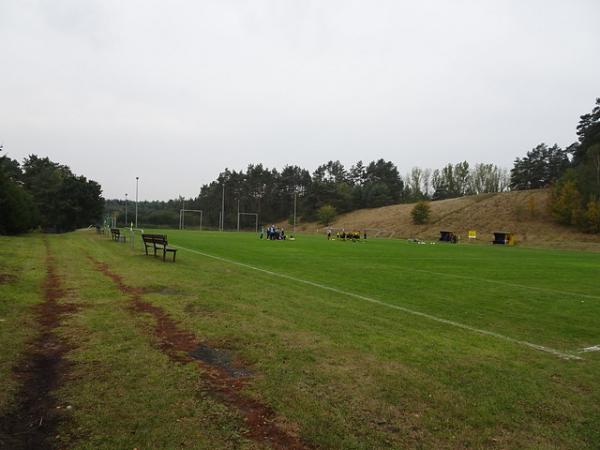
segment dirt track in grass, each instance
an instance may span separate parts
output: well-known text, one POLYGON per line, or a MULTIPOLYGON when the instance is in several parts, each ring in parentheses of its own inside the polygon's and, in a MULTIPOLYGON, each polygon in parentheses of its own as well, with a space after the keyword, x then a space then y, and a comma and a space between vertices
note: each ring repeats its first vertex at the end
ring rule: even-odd
POLYGON ((3 284, 9 284, 15 282, 17 279, 16 275, 4 273, 0 273, 0 285, 3 284))
POLYGON ((95 268, 111 279, 122 292, 128 295, 131 301, 129 309, 132 313, 145 313, 151 315, 156 322, 153 332, 155 340, 154 344, 173 361, 181 363, 195 363, 203 369, 204 379, 208 386, 210 394, 227 405, 236 409, 243 418, 247 429, 245 436, 254 441, 267 444, 276 449, 305 449, 311 447, 303 442, 295 433, 285 430, 277 425, 278 417, 271 408, 257 400, 244 395, 242 391, 250 373, 248 369, 232 363, 220 351, 200 342, 193 334, 182 329, 178 323, 167 315, 163 309, 143 300, 144 289, 127 286, 120 275, 111 271, 106 264, 88 256, 95 268))
POLYGON ((37 336, 29 342, 19 364, 12 370, 21 387, 15 396, 16 400, 13 408, 0 417, 0 448, 21 449, 48 449, 56 447, 56 430, 63 417, 53 393, 64 381, 69 369, 69 364, 64 355, 73 348, 55 332, 64 317, 77 309, 76 305, 60 302, 65 296, 62 280, 57 272, 55 259, 51 254, 47 241, 45 241, 47 255, 46 259, 47 273, 43 288, 44 301, 34 307, 38 331, 37 336))

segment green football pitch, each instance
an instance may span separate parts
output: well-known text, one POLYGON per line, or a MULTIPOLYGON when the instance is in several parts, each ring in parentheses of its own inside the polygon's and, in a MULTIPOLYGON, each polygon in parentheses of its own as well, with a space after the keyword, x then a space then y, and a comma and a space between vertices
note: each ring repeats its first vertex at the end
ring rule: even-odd
POLYGON ((251 233, 154 230, 168 235, 169 243, 178 249, 176 263, 145 256, 139 239, 122 245, 89 231, 46 237, 0 238, 3 257, 0 272, 14 275, 0 286, 0 343, 0 378, 7 380, 0 401, 0 417, 19 410, 20 377, 14 375, 39 332, 31 309, 41 299, 49 265, 53 265, 64 289, 60 302, 77 305, 77 312, 65 315, 52 333, 70 344, 63 358, 72 364, 53 394, 57 406, 74 405, 54 427, 60 445, 76 448, 174 448, 259 448, 301 446, 316 448, 598 448, 600 429, 600 254, 477 244, 419 244, 400 240, 328 241, 324 236, 300 235, 296 241, 266 241, 251 233), (189 358, 191 342, 210 357, 198 362, 189 358), (265 424, 255 424, 251 411, 262 410, 265 424), (233 368, 224 382, 236 385, 234 390, 214 380, 233 368))
POLYGON ((187 251, 217 258, 248 269, 273 275, 268 282, 279 283, 282 278, 314 286, 316 295, 325 295, 327 291, 339 293, 350 309, 353 304, 367 301, 380 306, 371 306, 372 314, 403 316, 417 322, 425 329, 434 322, 444 322, 449 328, 456 327, 482 334, 496 334, 506 338, 538 344, 559 355, 577 357, 580 350, 600 343, 600 254, 541 250, 497 246, 436 244, 377 239, 356 241, 327 240, 323 237, 305 236, 296 241, 262 241, 253 234, 241 233, 213 233, 169 232, 170 240, 187 251))

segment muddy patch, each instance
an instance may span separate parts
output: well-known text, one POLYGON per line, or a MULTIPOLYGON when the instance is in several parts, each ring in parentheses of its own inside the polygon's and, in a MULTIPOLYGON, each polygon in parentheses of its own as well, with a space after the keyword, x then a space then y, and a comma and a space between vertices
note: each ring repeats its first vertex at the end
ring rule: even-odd
POLYGON ((209 317, 215 315, 215 309, 212 307, 200 301, 191 301, 186 304, 184 308, 184 312, 191 314, 201 314, 205 317, 209 317))
POLYGON ((149 286, 142 289, 143 293, 153 294, 157 294, 167 296, 183 295, 185 292, 182 290, 175 288, 163 286, 149 286))
POLYGON ((5 284, 10 284, 16 282, 18 278, 16 275, 8 273, 0 273, 0 285, 5 284))
POLYGON ((218 367, 224 371, 230 376, 234 378, 242 378, 251 376, 252 372, 250 370, 240 367, 235 367, 230 356, 226 351, 208 346, 204 344, 199 344, 197 348, 188 354, 193 358, 203 362, 212 366, 218 367))
POLYGON ((277 424, 287 422, 265 404, 244 394, 243 388, 252 372, 233 361, 228 352, 214 348, 205 343, 198 342, 194 334, 182 329, 179 323, 169 317, 163 309, 143 300, 144 289, 127 286, 119 275, 111 271, 107 265, 88 256, 96 268, 112 280, 121 291, 129 296, 131 302, 128 308, 132 313, 148 313, 156 320, 153 331, 154 345, 170 357, 172 361, 183 363, 195 363, 201 368, 207 392, 228 406, 236 409, 243 418, 246 429, 242 433, 248 438, 277 449, 304 449, 310 447, 301 441, 296 432, 285 429, 277 424))
POLYGON ((56 329, 65 315, 76 311, 76 306, 59 302, 65 295, 61 279, 56 270, 55 261, 46 242, 47 256, 47 274, 44 284, 44 301, 34 307, 39 333, 36 338, 29 342, 20 362, 13 370, 13 375, 18 381, 21 387, 16 395, 14 407, 0 418, 0 448, 21 449, 47 449, 56 447, 56 430, 63 417, 57 406, 57 401, 53 395, 53 391, 60 387, 68 372, 70 364, 64 356, 72 348, 55 333, 56 329))

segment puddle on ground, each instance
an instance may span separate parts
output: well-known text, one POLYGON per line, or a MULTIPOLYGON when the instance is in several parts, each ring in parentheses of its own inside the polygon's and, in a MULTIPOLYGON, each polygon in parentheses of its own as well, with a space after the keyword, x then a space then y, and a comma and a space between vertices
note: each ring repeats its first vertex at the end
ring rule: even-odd
POLYGON ((195 350, 189 353, 191 357, 223 370, 230 376, 234 378, 241 378, 251 376, 252 372, 244 368, 234 367, 230 357, 226 351, 213 348, 203 344, 199 344, 195 350))
POLYGON ((183 293, 183 291, 179 289, 163 286, 158 285, 156 286, 151 286, 144 288, 144 293, 164 295, 178 295, 183 293))

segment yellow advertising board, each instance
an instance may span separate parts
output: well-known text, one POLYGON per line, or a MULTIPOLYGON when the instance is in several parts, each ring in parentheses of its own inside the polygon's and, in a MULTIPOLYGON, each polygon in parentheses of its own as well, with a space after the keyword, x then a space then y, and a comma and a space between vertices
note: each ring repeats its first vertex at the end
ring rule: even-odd
POLYGON ((469 230, 468 233, 468 239, 477 239, 477 234, 475 230, 469 230))

